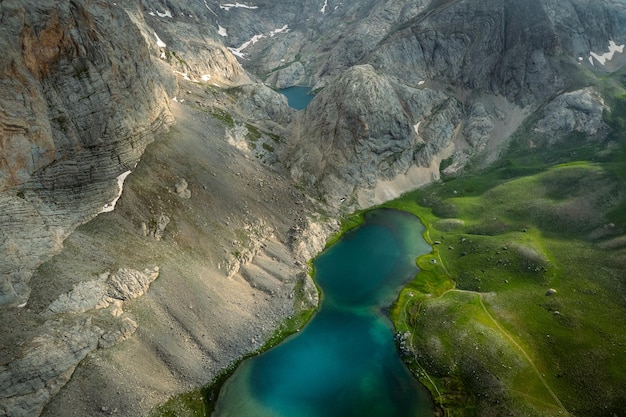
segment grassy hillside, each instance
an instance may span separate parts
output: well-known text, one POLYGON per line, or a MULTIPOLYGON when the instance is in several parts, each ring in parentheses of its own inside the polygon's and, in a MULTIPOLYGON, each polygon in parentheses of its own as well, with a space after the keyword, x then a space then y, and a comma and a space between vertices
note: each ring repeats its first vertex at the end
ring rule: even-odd
POLYGON ((521 134, 500 164, 480 174, 450 179, 414 192, 386 205, 416 213, 426 225, 425 238, 433 245, 433 252, 417 260, 422 271, 401 293, 391 313, 400 333, 408 332, 404 346, 406 358, 450 416, 530 415, 621 416, 626 412, 626 241, 626 150, 623 129, 626 112, 624 96, 619 93, 611 98, 605 120, 614 128, 606 141, 596 142, 573 135, 555 148, 527 148, 528 136, 521 134))

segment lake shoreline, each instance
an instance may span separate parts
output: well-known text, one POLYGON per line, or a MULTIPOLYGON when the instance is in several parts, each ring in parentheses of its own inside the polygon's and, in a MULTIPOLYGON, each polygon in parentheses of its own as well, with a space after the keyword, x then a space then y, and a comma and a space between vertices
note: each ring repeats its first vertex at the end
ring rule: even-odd
MULTIPOLYGON (((413 216, 423 225, 421 218, 410 211, 394 208, 375 207, 358 211, 347 216, 342 221, 340 230, 328 238, 324 250, 308 262, 311 268, 310 275, 317 288, 320 299, 320 304, 307 312, 307 316, 305 320, 300 321, 300 326, 285 326, 285 322, 276 330, 276 334, 269 339, 264 346, 238 359, 220 373, 209 383, 191 392, 179 395, 154 410, 151 417, 167 415, 167 410, 174 403, 188 401, 194 392, 201 394, 196 396, 196 401, 201 398, 203 405, 204 415, 210 416, 213 412, 217 399, 224 384, 245 361, 268 351, 278 345, 285 342, 290 336, 303 330, 320 311, 321 301, 324 295, 315 277, 313 266, 314 262, 333 245, 340 241, 345 234, 357 228, 363 224, 368 213, 378 210, 392 210, 402 212, 413 216)), ((397 341, 397 326, 390 313, 397 301, 400 293, 404 288, 404 284, 399 289, 397 295, 393 301, 380 308, 381 313, 392 324, 393 344, 398 356, 417 383, 427 392, 429 400, 433 408, 434 417, 443 416, 443 408, 435 401, 435 397, 423 380, 402 354, 397 341)), ((426 230, 424 225, 424 235, 426 230)))
POLYGON ((421 237, 424 227, 418 218, 407 212, 382 208, 365 212, 362 226, 345 233, 314 260, 316 284, 325 292, 324 300, 314 317, 297 337, 286 340, 274 348, 243 363, 220 392, 216 407, 217 415, 282 415, 297 416, 306 410, 307 415, 332 416, 361 415, 365 413, 383 416, 434 415, 434 406, 430 394, 404 364, 396 347, 394 327, 385 310, 396 298, 398 293, 417 273, 415 258, 418 254, 430 252, 431 248, 421 237))

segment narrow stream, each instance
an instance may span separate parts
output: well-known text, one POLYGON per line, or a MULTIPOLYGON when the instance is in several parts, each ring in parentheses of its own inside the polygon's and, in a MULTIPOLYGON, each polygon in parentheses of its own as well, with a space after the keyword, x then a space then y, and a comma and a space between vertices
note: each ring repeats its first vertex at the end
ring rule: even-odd
POLYGON ((433 407, 427 391, 411 375, 399 357, 394 345, 392 324, 381 310, 393 302, 400 288, 417 273, 415 257, 430 252, 430 247, 422 238, 423 226, 414 215, 394 210, 382 209, 367 213, 363 225, 343 235, 340 241, 322 253, 315 261, 316 280, 322 289, 323 299, 320 310, 303 330, 269 351, 245 361, 224 385, 220 393, 213 416, 250 417, 433 417, 433 407))

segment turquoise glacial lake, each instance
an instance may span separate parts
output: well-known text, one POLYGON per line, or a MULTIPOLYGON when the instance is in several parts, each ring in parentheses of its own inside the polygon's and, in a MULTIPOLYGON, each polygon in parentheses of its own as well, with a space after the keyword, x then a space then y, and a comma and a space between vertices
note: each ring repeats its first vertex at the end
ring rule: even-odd
POLYGON ((212 416, 249 417, 433 417, 433 405, 428 393, 409 372, 401 360, 394 345, 392 324, 382 310, 394 301, 400 288, 418 272, 414 258, 432 250, 422 237, 423 227, 418 218, 405 212, 383 209, 367 213, 363 225, 343 235, 340 241, 326 250, 315 260, 316 280, 323 293, 323 300, 319 311, 303 330, 267 352, 244 361, 222 388, 212 416))
POLYGON ((307 106, 314 96, 310 94, 311 89, 310 87, 296 86, 285 88, 286 89, 280 89, 279 92, 286 96, 288 101, 289 106, 297 110, 301 110, 307 107, 307 106))

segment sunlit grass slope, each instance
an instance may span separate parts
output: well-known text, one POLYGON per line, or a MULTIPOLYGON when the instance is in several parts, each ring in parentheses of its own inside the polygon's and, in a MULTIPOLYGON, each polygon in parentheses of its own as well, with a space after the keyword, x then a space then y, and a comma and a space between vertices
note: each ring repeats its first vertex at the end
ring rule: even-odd
POLYGON ((607 153, 605 144, 580 150, 576 140, 555 156, 545 152, 512 154, 510 158, 483 174, 448 180, 405 196, 387 205, 417 213, 427 226, 426 237, 433 246, 433 252, 417 260, 422 271, 402 292, 392 312, 399 333, 410 332, 404 344, 408 359, 449 415, 533 415, 620 416, 626 411, 626 237, 626 187, 623 174, 626 161, 618 141, 614 150, 607 153), (574 159, 577 151, 588 159, 551 165, 545 159, 551 157, 560 160, 574 159))

